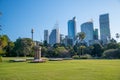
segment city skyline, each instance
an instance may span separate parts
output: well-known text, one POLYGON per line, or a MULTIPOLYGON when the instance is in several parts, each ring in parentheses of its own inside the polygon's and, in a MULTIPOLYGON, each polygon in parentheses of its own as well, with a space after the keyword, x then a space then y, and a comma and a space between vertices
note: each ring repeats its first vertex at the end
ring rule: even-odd
MULTIPOLYGON (((120 4, 120 0, 108 1, 110 0, 103 0, 99 1, 93 0, 92 1, 86 0, 82 1, 78 0, 68 0, 70 1, 64 0, 35 0, 37 1, 29 0, 9 0, 3 1, 5 0, 0 0, 0 12, 2 12, 2 16, 0 16, 0 23, 2 26, 2 32, 0 32, 0 34, 7 34, 13 42, 14 41, 20 37, 27 37, 31 38, 31 30, 33 27, 34 31, 34 40, 38 40, 39 41, 44 40, 44 30, 47 29, 50 31, 54 28, 54 25, 56 21, 58 21, 60 32, 61 33, 65 35, 68 35, 67 28, 67 23, 69 19, 70 21, 72 17, 76 16, 76 22, 77 32, 80 32, 80 26, 81 24, 90 20, 93 19, 93 21, 94 27, 99 29, 99 15, 107 13, 109 13, 110 22, 111 36, 111 37, 115 38, 115 34, 118 33, 120 33, 119 29, 120 23, 119 25, 120 17, 120 9, 119 11, 120 4)), ((100 36, 100 31, 99 34, 100 36)))

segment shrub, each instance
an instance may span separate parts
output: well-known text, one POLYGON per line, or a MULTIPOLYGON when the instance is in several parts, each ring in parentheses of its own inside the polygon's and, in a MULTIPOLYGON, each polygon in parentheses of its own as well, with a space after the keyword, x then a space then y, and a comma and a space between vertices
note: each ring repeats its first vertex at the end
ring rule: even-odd
POLYGON ((83 55, 82 56, 81 54, 80 59, 91 59, 93 57, 91 55, 87 54, 83 55))
POLYGON ((81 58, 77 55, 72 56, 73 59, 79 59, 81 58))
POLYGON ((120 49, 111 49, 104 51, 104 52, 102 56, 102 58, 113 59, 120 59, 120 49))

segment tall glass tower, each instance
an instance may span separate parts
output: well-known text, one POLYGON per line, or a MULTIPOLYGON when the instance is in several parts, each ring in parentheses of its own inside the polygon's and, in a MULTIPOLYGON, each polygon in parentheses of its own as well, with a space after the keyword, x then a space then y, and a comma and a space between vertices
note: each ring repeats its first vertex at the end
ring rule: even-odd
POLYGON ((107 44, 110 40, 111 37, 110 32, 109 18, 109 14, 102 14, 104 15, 100 15, 99 19, 100 27, 100 38, 103 44, 107 44))
POLYGON ((48 41, 46 42, 49 43, 49 34, 48 30, 44 30, 44 41, 48 41))
POLYGON ((55 29, 53 29, 49 37, 49 44, 54 45, 56 43, 60 43, 60 36, 59 29, 57 28, 55 29))
POLYGON ((73 40, 73 44, 74 43, 76 36, 76 24, 75 17, 73 17, 73 19, 68 21, 68 38, 73 40))
POLYGON ((87 42, 87 44, 88 46, 93 39, 93 33, 94 31, 93 26, 93 22, 87 22, 82 24, 81 25, 81 32, 84 32, 86 37, 85 36, 85 40, 84 38, 85 42, 87 42))
POLYGON ((94 31, 93 38, 94 36, 94 40, 98 40, 98 29, 95 29, 94 31))

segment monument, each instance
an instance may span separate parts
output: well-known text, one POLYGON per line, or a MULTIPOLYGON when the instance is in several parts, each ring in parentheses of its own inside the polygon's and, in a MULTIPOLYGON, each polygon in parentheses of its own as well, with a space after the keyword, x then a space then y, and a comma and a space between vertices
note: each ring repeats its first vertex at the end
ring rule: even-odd
POLYGON ((41 46, 38 46, 40 45, 36 42, 34 42, 34 51, 33 49, 34 53, 34 60, 31 62, 36 63, 40 63, 41 61, 41 63, 46 61, 42 59, 41 56, 41 46))
POLYGON ((41 59, 41 47, 39 46, 34 46, 34 52, 35 52, 34 56, 34 60, 41 59))

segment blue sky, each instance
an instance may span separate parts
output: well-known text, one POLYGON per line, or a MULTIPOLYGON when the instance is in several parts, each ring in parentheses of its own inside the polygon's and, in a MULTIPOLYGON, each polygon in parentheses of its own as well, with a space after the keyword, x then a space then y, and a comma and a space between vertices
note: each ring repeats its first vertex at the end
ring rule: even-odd
POLYGON ((34 40, 38 40, 39 41, 43 40, 43 35, 44 29, 48 29, 50 32, 54 27, 57 21, 58 22, 60 30, 60 33, 67 35, 67 22, 75 16, 76 16, 77 30, 77 32, 80 32, 80 25, 85 22, 90 21, 92 18, 94 22, 94 27, 99 29, 99 15, 102 14, 109 13, 110 23, 111 34, 113 38, 115 37, 115 33, 120 33, 120 0, 0 0, 0 12, 2 12, 2 16, 0 16, 0 23, 3 27, 2 28, 2 32, 0 32, 0 34, 7 34, 13 42, 14 41, 20 37, 22 38, 26 37, 31 38, 31 30, 33 27, 34 31, 34 40))

